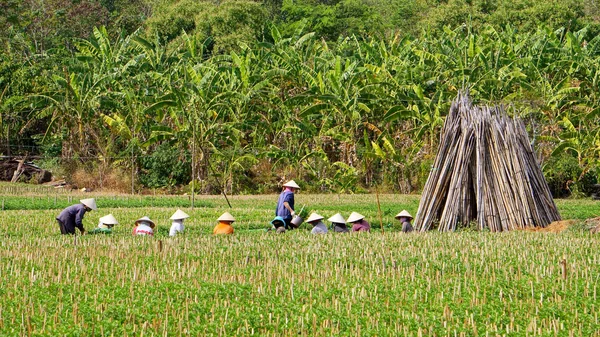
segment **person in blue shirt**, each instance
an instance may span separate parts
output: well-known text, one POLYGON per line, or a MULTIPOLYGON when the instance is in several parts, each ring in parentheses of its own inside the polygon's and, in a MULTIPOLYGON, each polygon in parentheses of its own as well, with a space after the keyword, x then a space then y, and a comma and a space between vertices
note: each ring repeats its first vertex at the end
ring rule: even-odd
POLYGON ((61 234, 75 234, 75 228, 79 229, 82 235, 85 233, 82 221, 86 212, 93 210, 97 210, 95 199, 92 198, 80 200, 80 204, 73 205, 66 208, 59 214, 56 218, 60 226, 61 234))
POLYGON ((279 196, 275 213, 275 216, 283 218, 285 225, 286 229, 292 229, 291 221, 295 214, 294 207, 294 193, 300 188, 293 179, 283 185, 283 190, 279 196))

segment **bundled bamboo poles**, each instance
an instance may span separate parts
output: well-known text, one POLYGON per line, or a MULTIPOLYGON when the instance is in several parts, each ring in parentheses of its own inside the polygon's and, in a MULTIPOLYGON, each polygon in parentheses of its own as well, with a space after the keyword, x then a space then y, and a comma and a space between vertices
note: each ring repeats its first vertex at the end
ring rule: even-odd
POLYGON ((483 107, 473 106, 468 95, 460 93, 452 105, 441 134, 439 151, 423 192, 415 223, 417 230, 424 231, 437 227, 439 231, 453 231, 462 226, 468 226, 470 222, 476 220, 479 229, 487 228, 492 231, 505 231, 529 227, 544 227, 560 218, 549 189, 530 144, 524 124, 519 118, 509 118, 502 107, 483 107))

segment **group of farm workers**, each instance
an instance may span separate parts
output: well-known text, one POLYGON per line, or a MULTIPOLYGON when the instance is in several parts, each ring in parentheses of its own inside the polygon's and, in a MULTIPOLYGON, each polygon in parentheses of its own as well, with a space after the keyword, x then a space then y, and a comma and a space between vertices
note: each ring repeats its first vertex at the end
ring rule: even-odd
MULTIPOLYGON (((303 220, 294 211, 294 195, 300 188, 293 179, 283 184, 283 188, 278 200, 274 219, 270 222, 277 233, 282 233, 299 227, 303 220)), ((62 234, 75 234, 77 228, 82 234, 86 233, 82 222, 86 212, 97 209, 95 198, 81 199, 79 203, 66 208, 56 217, 62 234)), ((370 232, 371 225, 366 221, 364 216, 356 212, 352 212, 346 220, 339 212, 328 219, 331 223, 331 231, 340 233, 359 232, 370 232), (351 224, 350 229, 346 224, 351 224)), ((134 235, 153 236, 156 225, 148 216, 144 216, 136 220, 132 233, 134 235)), ((232 225, 235 219, 229 212, 225 212, 217 219, 218 223, 213 230, 213 234, 233 234, 234 230, 232 225)), ((119 223, 111 213, 100 218, 98 226, 86 234, 112 234, 112 228, 119 223)), ((190 217, 183 211, 179 209, 169 218, 172 222, 168 236, 175 236, 184 232, 184 220, 190 217)), ((306 222, 313 226, 311 233, 316 234, 326 234, 329 230, 323 222, 324 217, 316 213, 311 213, 306 222)), ((409 232, 414 231, 411 222, 413 217, 404 209, 394 217, 402 223, 402 232, 409 232)))
MULTIPOLYGON (((278 233, 283 233, 288 230, 292 230, 298 227, 301 223, 302 219, 296 215, 294 208, 294 193, 298 191, 300 187, 293 179, 283 184, 283 189, 279 197, 275 213, 275 218, 271 223, 278 233)), ((370 232, 370 225, 360 213, 352 212, 346 220, 339 212, 327 219, 331 224, 331 229, 335 232, 343 233, 354 232, 370 232), (347 224, 352 224, 351 228, 348 228, 347 224)), ((305 221, 313 226, 311 233, 316 234, 326 234, 329 230, 327 226, 321 221, 325 218, 317 213, 312 213, 305 221)), ((402 232, 408 233, 414 230, 411 224, 413 218, 408 211, 404 210, 394 217, 402 223, 402 232)))
MULTIPOLYGON (((82 235, 86 233, 82 221, 85 213, 94 210, 98 209, 94 198, 80 200, 80 203, 65 208, 56 218, 60 228, 61 234, 75 234, 78 228, 82 235)), ((156 225, 148 216, 144 216, 136 220, 134 226, 132 233, 134 235, 149 236, 153 236, 156 225)), ((100 218, 98 226, 94 229, 86 234, 111 234, 114 226, 119 224, 116 218, 111 213, 100 218)), ((169 236, 175 236, 180 233, 184 233, 184 220, 190 216, 183 211, 179 209, 170 217, 172 224, 169 231, 169 236)), ((228 212, 226 212, 217 219, 219 222, 212 233, 216 234, 233 234, 233 229, 232 224, 236 219, 228 212)))

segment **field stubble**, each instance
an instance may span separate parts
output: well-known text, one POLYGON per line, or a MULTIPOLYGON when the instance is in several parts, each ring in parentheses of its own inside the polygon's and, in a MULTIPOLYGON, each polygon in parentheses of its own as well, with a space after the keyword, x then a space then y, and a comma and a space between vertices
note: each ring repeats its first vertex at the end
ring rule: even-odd
MULTIPOLYGON (((3 211, 0 220, 0 335, 67 335, 71 336, 142 335, 199 335, 328 336, 333 335, 356 336, 474 336, 519 335, 600 336, 600 322, 598 317, 600 261, 596 253, 600 239, 585 232, 566 231, 559 234, 520 232, 496 234, 480 232, 403 234, 388 226, 385 234, 379 233, 374 196, 310 196, 299 194, 296 201, 329 216, 340 210, 345 216, 353 209, 365 214, 375 227, 371 234, 311 236, 306 229, 279 235, 263 231, 272 216, 275 196, 233 197, 233 213, 240 221, 235 223, 236 234, 229 237, 214 237, 209 234, 218 215, 228 209, 218 197, 201 198, 208 206, 191 211, 184 236, 169 239, 165 234, 173 208, 103 208, 86 216, 86 228, 91 229, 100 215, 112 212, 121 222, 112 236, 61 237, 54 219, 57 210, 3 211), (159 230, 155 238, 130 237, 132 220, 147 214, 158 222, 159 230)), ((418 196, 383 196, 384 223, 391 222, 394 214, 403 208, 415 213, 418 196)))

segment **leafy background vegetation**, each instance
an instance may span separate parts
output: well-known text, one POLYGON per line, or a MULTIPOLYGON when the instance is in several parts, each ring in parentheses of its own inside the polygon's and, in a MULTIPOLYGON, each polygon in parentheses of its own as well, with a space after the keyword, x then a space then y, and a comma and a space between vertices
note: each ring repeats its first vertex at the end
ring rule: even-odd
POLYGON ((404 193, 419 191, 429 173, 444 116, 458 90, 466 87, 479 104, 507 104, 513 113, 523 118, 555 196, 585 193, 598 178, 600 152, 599 75, 600 62, 599 5, 596 0, 578 1, 345 0, 339 1, 175 1, 9 0, 0 4, 0 132, 0 151, 4 154, 28 154, 39 157, 68 179, 95 177, 84 181, 87 187, 128 186, 113 181, 133 180, 137 188, 183 186, 187 191, 193 177, 202 192, 257 193, 274 191, 282 179, 297 178, 303 187, 315 191, 357 192, 376 186, 404 193))

